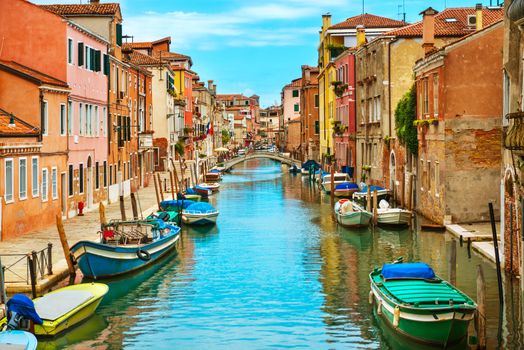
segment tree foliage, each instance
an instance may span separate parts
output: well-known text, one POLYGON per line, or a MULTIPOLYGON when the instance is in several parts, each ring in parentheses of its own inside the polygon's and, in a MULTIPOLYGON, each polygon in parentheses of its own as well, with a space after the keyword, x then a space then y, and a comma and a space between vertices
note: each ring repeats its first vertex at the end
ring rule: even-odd
POLYGON ((407 93, 402 98, 397 105, 395 112, 396 133, 399 141, 401 144, 406 146, 407 150, 413 154, 417 155, 418 149, 417 129, 413 122, 416 120, 416 90, 414 84, 407 93))
POLYGON ((230 140, 230 134, 228 130, 224 129, 221 131, 222 143, 224 145, 226 145, 230 140))
POLYGON ((177 154, 181 157, 185 156, 184 155, 184 144, 180 141, 178 141, 175 145, 175 150, 176 154, 177 154))

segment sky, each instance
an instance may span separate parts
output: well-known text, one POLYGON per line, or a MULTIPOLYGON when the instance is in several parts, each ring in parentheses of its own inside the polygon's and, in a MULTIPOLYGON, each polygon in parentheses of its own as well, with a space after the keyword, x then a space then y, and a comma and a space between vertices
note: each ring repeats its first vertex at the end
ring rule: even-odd
MULTIPOLYGON (((169 0, 120 0, 123 17, 123 34, 133 36, 133 41, 151 41, 171 35, 171 51, 191 56, 193 63, 192 70, 198 73, 202 81, 215 80, 218 93, 242 93, 249 96, 255 93, 261 97, 261 106, 267 106, 280 103, 280 94, 282 87, 301 75, 301 65, 316 65, 318 40, 322 14, 331 13, 333 24, 362 13, 362 0, 169 0)), ((430 6, 439 11, 446 7, 474 6, 479 0, 439 0, 435 1, 415 0, 369 0, 364 3, 365 12, 401 20, 403 3, 407 21, 411 23, 421 20, 420 12, 430 6)), ((30 0, 38 4, 61 3, 85 3, 89 0, 30 0)), ((490 1, 484 1, 483 5, 490 5, 490 1)), ((115 2, 110 0, 101 0, 101 2, 115 2)))

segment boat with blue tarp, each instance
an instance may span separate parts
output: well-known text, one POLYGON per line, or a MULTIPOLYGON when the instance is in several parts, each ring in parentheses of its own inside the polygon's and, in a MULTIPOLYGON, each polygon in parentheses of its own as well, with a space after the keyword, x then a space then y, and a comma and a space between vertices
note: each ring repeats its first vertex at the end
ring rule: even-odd
POLYGON ((80 241, 71 247, 71 253, 85 277, 96 279, 106 278, 123 274, 137 270, 151 264, 170 250, 174 248, 180 236, 180 227, 166 223, 158 218, 151 220, 119 221, 113 221, 108 224, 103 225, 99 242, 87 241, 80 241))
POLYGON ((447 346, 462 341, 467 335, 469 322, 473 319, 477 305, 472 299, 452 285, 436 276, 432 268, 427 264, 422 262, 404 263, 398 260, 395 264, 385 264, 380 268, 375 268, 369 275, 371 288, 369 300, 375 310, 376 314, 398 333, 419 342, 439 346, 447 346))
POLYGON ((353 193, 358 192, 359 188, 357 184, 352 182, 344 182, 335 185, 334 195, 338 197, 351 197, 353 193))
POLYGON ((184 223, 192 225, 200 225, 215 224, 219 215, 219 211, 210 204, 205 202, 197 202, 190 205, 183 209, 182 214, 182 219, 184 223))
POLYGON ((302 164, 301 173, 304 175, 310 174, 309 173, 312 168, 314 172, 319 169, 320 169, 320 164, 313 160, 308 160, 302 164))

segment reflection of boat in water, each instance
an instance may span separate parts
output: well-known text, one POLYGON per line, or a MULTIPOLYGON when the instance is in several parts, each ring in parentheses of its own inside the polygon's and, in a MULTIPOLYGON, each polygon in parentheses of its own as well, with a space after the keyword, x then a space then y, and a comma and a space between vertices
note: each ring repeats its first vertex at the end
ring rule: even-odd
POLYGON ((366 250, 370 248, 373 244, 373 236, 371 232, 369 227, 353 228, 350 231, 349 229, 339 226, 338 225, 337 230, 344 241, 348 242, 352 246, 360 251, 366 250))

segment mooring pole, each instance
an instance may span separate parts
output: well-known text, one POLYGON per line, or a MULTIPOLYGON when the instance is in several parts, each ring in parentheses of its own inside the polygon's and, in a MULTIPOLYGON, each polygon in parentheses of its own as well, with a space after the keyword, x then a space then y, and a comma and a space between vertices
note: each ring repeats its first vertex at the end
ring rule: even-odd
POLYGON ((509 266, 510 276, 513 276, 513 205, 511 202, 509 206, 510 208, 510 262, 509 266))
POLYGON ((496 228, 493 207, 493 205, 490 201, 489 206, 490 218, 492 230, 493 237, 493 241, 495 253, 496 265, 497 277, 499 297, 499 303, 501 308, 503 307, 504 301, 502 281, 499 252, 498 245, 498 241, 496 232, 496 228))
POLYGON ((485 281, 483 271, 481 265, 477 265, 477 302, 476 321, 475 323, 478 340, 478 349, 486 349, 486 321, 485 316, 486 316, 485 293, 485 281))
POLYGON ((6 290, 5 285, 4 268, 1 262, 1 258, 0 260, 0 283, 1 299, 2 297, 1 303, 5 304, 7 301, 6 290))

